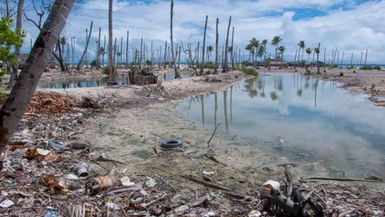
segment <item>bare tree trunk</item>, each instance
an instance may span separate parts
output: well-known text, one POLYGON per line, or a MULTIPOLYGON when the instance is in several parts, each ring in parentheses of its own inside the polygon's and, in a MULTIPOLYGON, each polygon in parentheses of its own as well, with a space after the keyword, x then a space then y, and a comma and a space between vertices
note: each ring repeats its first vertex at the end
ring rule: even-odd
POLYGON ((128 67, 129 63, 129 53, 128 55, 129 51, 129 31, 127 31, 126 42, 126 67, 128 67))
POLYGON ((320 52, 320 42, 318 45, 317 60, 317 64, 316 62, 317 68, 317 72, 319 75, 320 71, 319 56, 320 52))
POLYGON ((164 69, 166 69, 167 55, 167 40, 165 41, 165 45, 164 60, 164 69))
POLYGON ((234 59, 234 35, 235 27, 232 28, 232 33, 231 48, 231 56, 232 66, 232 70, 235 70, 234 59))
POLYGON ((179 50, 178 59, 178 69, 180 69, 181 57, 181 52, 182 46, 179 46, 179 50))
POLYGON ((99 28, 98 40, 97 45, 97 52, 96 65, 96 69, 100 69, 100 57, 101 41, 101 28, 99 28))
POLYGON ((215 53, 215 66, 214 73, 217 73, 218 67, 218 58, 219 52, 218 54, 219 42, 219 32, 218 28, 219 24, 219 18, 217 18, 216 21, 216 38, 215 53))
POLYGON ((170 32, 171 48, 172 62, 175 74, 175 79, 177 79, 181 78, 180 74, 177 69, 175 53, 174 54, 174 49, 173 32, 173 22, 174 6, 174 2, 175 1, 171 0, 170 18, 170 32))
POLYGON ((83 63, 84 58, 88 50, 88 47, 90 40, 92 32, 93 24, 93 20, 90 25, 90 29, 89 34, 86 41, 86 45, 82 55, 80 59, 76 69, 79 70, 80 70, 81 67, 83 63))
POLYGON ((232 18, 230 15, 229 22, 227 32, 226 40, 225 44, 224 57, 223 72, 227 72, 228 70, 228 47, 229 39, 229 35, 231 24, 231 18, 232 18))
POLYGON ((202 75, 203 73, 205 61, 205 57, 206 45, 206 36, 207 26, 208 20, 208 16, 206 16, 205 24, 204 33, 203 41, 202 56, 202 60, 200 68, 200 70, 199 74, 202 75))
POLYGON ((113 60, 113 0, 109 0, 109 4, 108 21, 109 34, 108 43, 108 50, 109 68, 109 84, 111 84, 113 85, 117 83, 116 80, 117 76, 115 70, 115 68, 113 60))
POLYGON ((40 33, 20 75, 7 100, 1 109, 0 114, 0 149, 4 148, 9 139, 16 130, 18 124, 31 100, 42 73, 47 63, 47 59, 52 51, 55 44, 60 36, 60 34, 66 23, 67 18, 75 0, 56 0, 48 17, 40 33))
MULTIPOLYGON (((13 88, 14 84, 15 84, 18 72, 19 66, 18 64, 19 60, 20 52, 20 48, 19 46, 15 46, 15 63, 13 66, 13 70, 11 70, 10 78, 9 83, 7 87, 9 89, 13 88)), ((17 10, 16 28, 16 32, 21 33, 22 27, 22 17, 24 9, 24 0, 19 0, 17 10)))
POLYGON ((10 17, 11 15, 10 14, 9 1, 7 0, 5 0, 5 7, 6 13, 6 17, 10 17))
POLYGON ((141 70, 143 55, 143 38, 141 38, 140 49, 139 63, 139 67, 141 70))

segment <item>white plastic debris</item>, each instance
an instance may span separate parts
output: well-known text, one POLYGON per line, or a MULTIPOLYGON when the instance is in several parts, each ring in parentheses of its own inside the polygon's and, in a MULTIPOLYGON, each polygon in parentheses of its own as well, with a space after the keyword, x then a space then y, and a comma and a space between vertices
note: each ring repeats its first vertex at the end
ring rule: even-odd
POLYGON ((13 204, 14 206, 14 202, 11 200, 7 199, 5 200, 0 203, 0 207, 3 208, 8 208, 12 206, 13 204))
POLYGON ((202 173, 204 173, 202 174, 206 176, 210 176, 214 175, 214 172, 212 171, 213 172, 204 170, 202 173))
POLYGON ((107 202, 106 205, 107 208, 108 206, 108 209, 113 210, 119 210, 119 206, 116 204, 111 202, 107 202))
POLYGON ((151 188, 155 186, 157 184, 155 179, 151 178, 152 177, 148 177, 147 176, 146 181, 145 183, 147 187, 151 188))
POLYGON ((134 186, 135 186, 135 183, 130 181, 130 178, 126 176, 124 178, 123 176, 120 180, 123 186, 129 186, 127 187, 134 186))
POLYGON ((249 217, 258 217, 262 216, 262 213, 260 211, 254 210, 250 212, 248 216, 249 217))
POLYGON ((38 154, 44 156, 48 156, 46 155, 50 154, 50 151, 48 150, 38 148, 36 149, 38 154))
POLYGON ((275 190, 279 190, 280 188, 280 183, 276 181, 272 180, 269 180, 263 184, 263 186, 266 190, 270 190, 274 189, 275 190))
POLYGON ((215 213, 216 212, 211 211, 209 212, 208 212, 204 214, 203 213, 203 217, 212 217, 216 216, 215 213))
POLYGON ((66 179, 71 180, 79 180, 79 177, 76 175, 71 173, 66 175, 66 179))

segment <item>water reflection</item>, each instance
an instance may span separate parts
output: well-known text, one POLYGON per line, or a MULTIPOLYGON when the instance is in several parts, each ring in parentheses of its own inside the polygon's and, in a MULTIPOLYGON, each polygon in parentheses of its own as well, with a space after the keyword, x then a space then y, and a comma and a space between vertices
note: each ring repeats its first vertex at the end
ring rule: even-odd
POLYGON ((282 148, 276 151, 294 161, 300 160, 309 161, 321 161, 328 165, 333 171, 343 171, 339 174, 366 176, 375 175, 385 178, 385 121, 385 109, 375 107, 363 97, 355 96, 340 88, 334 83, 296 74, 282 74, 264 74, 221 92, 200 97, 201 105, 193 100, 189 100, 177 106, 176 110, 193 120, 203 123, 210 128, 214 128, 217 124, 222 123, 220 129, 232 135, 236 135, 249 141, 257 147, 273 147, 278 138, 282 137, 285 142, 282 148))

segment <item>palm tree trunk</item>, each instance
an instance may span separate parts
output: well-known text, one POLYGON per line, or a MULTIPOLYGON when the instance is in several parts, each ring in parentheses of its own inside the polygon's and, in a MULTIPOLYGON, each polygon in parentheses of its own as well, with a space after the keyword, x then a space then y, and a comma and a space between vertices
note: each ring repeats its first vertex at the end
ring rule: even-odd
POLYGON ((230 16, 227 30, 226 43, 225 41, 224 59, 223 72, 227 72, 228 70, 228 49, 229 39, 229 35, 231 24, 231 19, 232 17, 230 16))
POLYGON ((117 76, 115 70, 113 55, 113 0, 109 0, 108 22, 108 29, 109 33, 108 42, 108 50, 109 68, 109 84, 111 85, 116 84, 116 80, 117 76))
POLYGON ((129 63, 129 31, 127 31, 126 42, 126 62, 125 60, 126 64, 126 68, 128 67, 129 63))
POLYGON ((202 60, 200 68, 200 70, 199 74, 202 75, 203 73, 205 61, 205 57, 206 45, 206 36, 207 26, 208 20, 208 16, 206 16, 205 23, 204 34, 203 41, 202 56, 202 60))
POLYGON ((97 53, 96 64, 97 62, 96 66, 96 69, 100 69, 100 55, 101 39, 101 28, 99 28, 98 40, 97 44, 98 48, 97 49, 97 53))
MULTIPOLYGON (((14 84, 15 84, 18 72, 19 67, 18 63, 20 54, 20 48, 19 46, 15 46, 15 64, 13 64, 13 70, 11 70, 10 78, 9 83, 7 87, 9 89, 13 88, 14 84)), ((19 0, 17 9, 16 28, 16 32, 21 33, 22 27, 22 17, 24 9, 24 0, 19 0)))
POLYGON ((0 111, 0 149, 4 148, 9 139, 16 130, 17 126, 28 106, 32 98, 34 92, 37 86, 38 82, 47 63, 48 58, 54 47, 66 23, 67 18, 75 0, 56 0, 46 21, 38 37, 22 71, 11 92, 7 100, 0 111))
POLYGON ((166 61, 167 63, 167 40, 165 41, 165 45, 164 60, 164 68, 165 70, 167 66, 166 61))
POLYGON ((172 62, 175 74, 175 79, 177 79, 181 78, 180 74, 177 69, 176 60, 174 50, 173 33, 173 18, 174 10, 173 12, 174 6, 174 2, 175 1, 171 0, 170 18, 170 30, 171 48, 172 62))
POLYGON ((234 59, 234 35, 235 27, 232 28, 232 32, 231 47, 231 58, 232 66, 232 70, 235 70, 234 59))
POLYGON ((93 25, 93 21, 91 21, 89 34, 86 41, 86 45, 82 55, 80 59, 76 69, 79 70, 80 70, 81 67, 83 63, 84 58, 88 50, 88 47, 92 32, 93 25))
POLYGON ((217 17, 216 22, 216 38, 215 53, 215 66, 214 73, 217 73, 218 67, 218 59, 219 51, 218 53, 219 39, 219 35, 218 30, 219 32, 218 28, 219 24, 219 20, 217 17))

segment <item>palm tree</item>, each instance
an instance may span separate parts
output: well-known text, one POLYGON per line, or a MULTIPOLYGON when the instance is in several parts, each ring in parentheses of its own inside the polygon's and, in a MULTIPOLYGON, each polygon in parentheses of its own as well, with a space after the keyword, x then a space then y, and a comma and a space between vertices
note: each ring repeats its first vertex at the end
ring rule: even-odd
POLYGON ((256 52, 260 45, 259 39, 258 41, 256 38, 252 38, 249 43, 251 45, 253 53, 253 63, 255 66, 255 56, 256 52))
POLYGON ((307 62, 311 61, 310 60, 310 56, 312 52, 312 49, 310 48, 306 48, 305 52, 307 53, 308 57, 308 61, 307 62))
POLYGON ((264 61, 266 61, 267 46, 268 39, 267 41, 267 39, 263 39, 265 40, 261 40, 263 41, 261 42, 264 50, 264 61))
POLYGON ((206 61, 210 61, 211 54, 213 50, 213 48, 211 45, 207 47, 208 56, 208 60, 206 61))
POLYGON ((245 51, 246 49, 249 53, 249 59, 251 62, 251 57, 253 53, 253 46, 251 44, 247 44, 245 48, 245 51))
POLYGON ((278 50, 281 55, 281 63, 283 63, 283 59, 284 53, 286 49, 285 46, 280 46, 278 49, 278 50))
POLYGON ((279 37, 281 36, 274 36, 273 40, 272 41, 272 45, 276 47, 275 50, 276 53, 275 57, 278 58, 278 50, 279 44, 282 40, 283 39, 279 37))
POLYGON ((304 51, 306 46, 305 43, 306 42, 302 40, 298 42, 300 43, 296 44, 299 46, 299 51, 303 50, 302 51, 302 56, 301 60, 303 60, 304 51))

